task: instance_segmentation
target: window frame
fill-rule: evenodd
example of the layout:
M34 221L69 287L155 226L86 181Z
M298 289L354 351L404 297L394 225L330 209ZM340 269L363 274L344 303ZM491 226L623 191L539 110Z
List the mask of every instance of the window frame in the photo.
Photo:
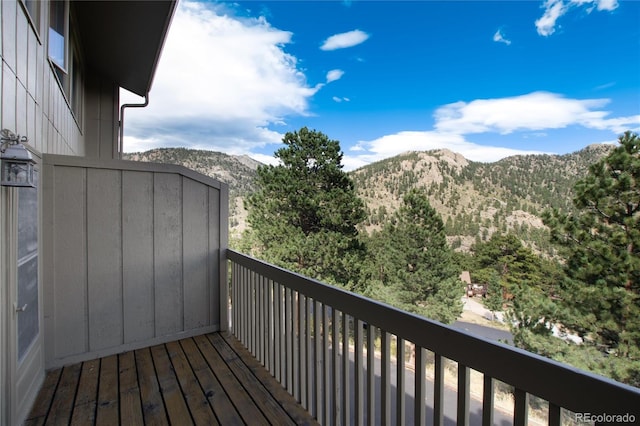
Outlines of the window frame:
M31 26L39 41L41 41L42 22L43 12L43 7L42 7L45 3L40 0L19 0Z
M51 0L49 4L48 43L47 50L48 60L63 72L67 74L67 70L69 62L68 54L69 50L69 36L70 6L68 0ZM62 65L59 61L52 53L53 41L52 33L58 34L62 39L62 59ZM58 6L62 4L63 10L61 11L62 17L62 34L55 30L52 24L54 12L57 19L59 11L54 11L54 6Z
M47 48L48 60L54 73L55 77L62 92L69 108L81 131L82 131L82 122L84 103L84 75L83 60L79 43L79 38L76 30L75 21L69 0L55 0L55 3L60 4L64 3L64 30L65 34L63 38L64 46L64 67L54 58L50 54L50 44ZM50 32L54 31L51 26L51 15L49 18L49 26Z

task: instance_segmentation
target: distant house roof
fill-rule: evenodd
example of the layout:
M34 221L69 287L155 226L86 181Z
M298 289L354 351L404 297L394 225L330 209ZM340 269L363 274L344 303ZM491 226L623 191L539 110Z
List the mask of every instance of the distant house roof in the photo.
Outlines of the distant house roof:
M146 95L150 89L160 55L177 2L176 0L129 0L125 1L73 1L80 36L84 59L90 69L113 80L120 86L140 96Z

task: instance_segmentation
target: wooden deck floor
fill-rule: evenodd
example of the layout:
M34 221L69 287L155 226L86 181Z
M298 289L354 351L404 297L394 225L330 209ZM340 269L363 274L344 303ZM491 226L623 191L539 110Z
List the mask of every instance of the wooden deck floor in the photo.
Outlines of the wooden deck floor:
M26 425L68 424L73 425L161 425L166 424L181 425L292 424L316 424L311 417L234 338L226 333L213 333L128 352L69 366L49 372L28 419Z

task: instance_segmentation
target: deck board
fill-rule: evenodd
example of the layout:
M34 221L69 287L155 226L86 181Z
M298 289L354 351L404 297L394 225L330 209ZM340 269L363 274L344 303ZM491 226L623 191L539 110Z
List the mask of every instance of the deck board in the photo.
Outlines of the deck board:
M76 364L49 372L25 425L70 424L95 425L104 424L159 425L178 424L182 425L305 424L317 424L312 418L234 338L228 334L212 333Z
M95 417L97 401L97 392L99 380L100 360L91 360L82 365L79 384L72 416L72 426L82 426L83 422L87 421L92 423L95 422Z
M99 379L98 400L96 418L96 425L100 426L103 425L107 426L119 423L118 372L118 362L117 355L113 355L101 359L100 375ZM80 423L85 419L79 419Z
M158 381L155 372L150 350L149 347L135 351L135 357L138 370L138 377L144 421L146 424L163 426L169 424L163 402Z

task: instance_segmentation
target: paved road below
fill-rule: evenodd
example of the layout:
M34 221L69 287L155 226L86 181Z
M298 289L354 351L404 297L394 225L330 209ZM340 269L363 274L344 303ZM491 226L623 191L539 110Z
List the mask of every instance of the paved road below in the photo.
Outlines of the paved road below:
M512 334L508 331L504 330L481 325L462 321L457 321L452 324L452 327L460 329L487 339L498 341L505 341L509 344L513 344L513 338Z

